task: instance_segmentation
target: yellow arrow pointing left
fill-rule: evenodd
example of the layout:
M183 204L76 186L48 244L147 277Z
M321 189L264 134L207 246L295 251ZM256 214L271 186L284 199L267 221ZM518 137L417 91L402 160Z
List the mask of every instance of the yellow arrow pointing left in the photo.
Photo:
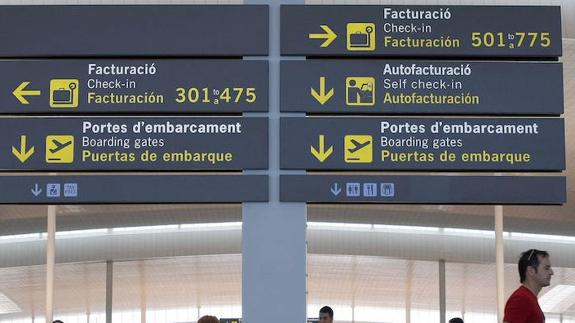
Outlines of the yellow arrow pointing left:
M16 158L17 158L23 163L30 157L34 154L35 150L34 146L32 146L28 151L26 147L27 141L27 137L24 135L21 136L20 148L19 150L13 146L12 147L12 152Z
M18 99L20 103L25 104L29 104L29 102L25 96L37 96L41 95L41 91L39 90L26 90L26 87L31 83L28 81L24 81L13 91L13 95Z
M320 25L321 29L326 33L320 34L309 34L309 38L312 39L325 39L325 41L319 46L323 48L327 47L337 38L337 34L327 25Z

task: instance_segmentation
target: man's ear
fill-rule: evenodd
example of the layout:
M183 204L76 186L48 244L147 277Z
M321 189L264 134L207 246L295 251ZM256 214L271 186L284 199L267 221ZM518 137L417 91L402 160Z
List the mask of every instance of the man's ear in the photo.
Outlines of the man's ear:
M531 266L528 266L527 269L526 273L528 274L526 275L535 275L537 272L535 268Z

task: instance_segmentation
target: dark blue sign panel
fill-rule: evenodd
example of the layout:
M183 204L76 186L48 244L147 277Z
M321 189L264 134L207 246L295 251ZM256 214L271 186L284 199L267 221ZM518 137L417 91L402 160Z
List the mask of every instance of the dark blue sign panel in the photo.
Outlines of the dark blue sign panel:
M213 113L255 111L263 112L268 110L268 64L264 61L189 59L147 59L145 60L0 60L0 113L40 113L63 114L98 113Z
M365 60L359 61L327 60L285 61L281 63L281 109L286 112L297 111L314 113L379 114L440 114L543 115L558 115L563 113L563 72L562 63L429 61Z
M310 175L286 175L281 177L280 201L287 202L337 203L383 203L410 204L414 203L427 204L561 204L566 203L566 177L490 176L400 176Z
M225 56L268 55L268 21L269 9L267 5L76 5L72 6L52 5L36 5L32 6L9 5L0 7L0 57L4 57L109 56Z
M523 171L560 171L565 169L565 151L564 120L559 118L540 118L536 119L520 118L388 118L374 117L370 118L352 117L330 118L311 117L307 118L282 118L280 131L281 135L281 168L287 169L332 170L408 170Z
M163 170L170 171L193 170L223 170L266 169L268 165L268 122L266 118L221 117L217 118L182 117L177 118L153 117L112 118L108 117L21 117L0 119L0 135L3 139L0 143L0 170L94 170Z
M189 174L169 175L161 175L74 175L44 176L0 176L0 204L94 204L103 203L112 204L157 203L211 203L268 202L268 177L257 175L193 175Z
M561 17L560 7L542 6L370 6L333 5L327 6L283 5L281 9L281 54L286 55L325 56L411 56L494 57L559 57L562 52Z

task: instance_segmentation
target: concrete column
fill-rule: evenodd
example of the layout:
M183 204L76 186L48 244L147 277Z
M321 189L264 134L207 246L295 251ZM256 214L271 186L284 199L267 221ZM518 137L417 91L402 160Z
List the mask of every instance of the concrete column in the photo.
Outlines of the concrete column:
M55 265L55 253L56 215L56 205L49 205L47 208L47 248L46 286L46 322L49 323L54 320L54 287Z
M445 264L446 264L445 260L441 259L443 260L439 260L439 284L440 318L440 323L446 323L446 269Z
M408 260L410 261L407 261L407 275L406 280L405 303L405 322L407 323L411 323L412 296L412 290L414 270L414 263L412 260Z
M504 312L505 302L504 296L505 291L504 284L504 250L503 227L503 206L499 205L495 205L495 224L496 246L496 285L497 293L496 297L497 301L497 315L499 323L503 323Z
M106 319L106 323L112 323L113 305L113 261L109 260L106 263Z
M307 211L305 203L279 203L279 177L280 173L279 156L279 134L280 112L279 94L280 84L280 11L279 1L273 1L269 6L270 10L269 67L270 86L269 117L269 155L270 199L268 203L244 203L242 207L243 228L242 235L242 250L243 254L242 269L242 301L243 321L251 323L306 323L307 289L307 254L306 233ZM245 4L269 4L268 0L248 0ZM300 1L283 1L282 4L304 4ZM265 172L251 171L244 171L244 174L266 174Z

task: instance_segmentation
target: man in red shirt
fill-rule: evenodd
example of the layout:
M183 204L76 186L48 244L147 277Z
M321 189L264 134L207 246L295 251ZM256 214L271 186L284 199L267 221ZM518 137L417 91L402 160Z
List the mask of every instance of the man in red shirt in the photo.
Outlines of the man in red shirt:
M545 317L538 303L537 296L542 288L550 285L551 276L554 274L549 259L549 254L545 251L531 249L521 254L518 264L521 285L510 297L506 303L504 321L506 323L545 323Z

